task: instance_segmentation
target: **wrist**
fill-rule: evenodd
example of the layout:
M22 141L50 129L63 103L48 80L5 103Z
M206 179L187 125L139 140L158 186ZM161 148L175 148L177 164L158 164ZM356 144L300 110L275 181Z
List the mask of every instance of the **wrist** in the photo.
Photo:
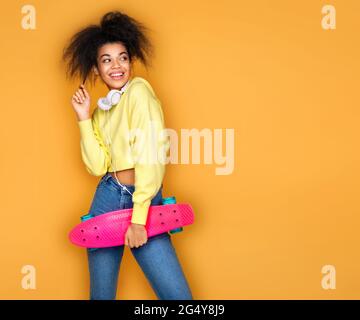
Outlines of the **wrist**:
M135 223L131 223L131 225L137 228L139 228L143 227L144 229L145 225Z
M77 117L78 121L81 121L85 120L90 119L90 115L87 113L85 114L77 114Z

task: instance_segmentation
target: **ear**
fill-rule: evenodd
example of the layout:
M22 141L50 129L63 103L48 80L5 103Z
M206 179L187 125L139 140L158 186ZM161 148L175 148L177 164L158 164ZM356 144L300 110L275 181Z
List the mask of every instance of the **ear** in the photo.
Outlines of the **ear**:
M99 72L96 66L94 66L93 69L94 74L97 76L99 75Z

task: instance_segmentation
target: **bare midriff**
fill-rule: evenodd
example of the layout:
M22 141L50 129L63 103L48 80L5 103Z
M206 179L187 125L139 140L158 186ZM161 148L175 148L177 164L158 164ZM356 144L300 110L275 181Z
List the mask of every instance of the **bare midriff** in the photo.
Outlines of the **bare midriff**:
M130 168L132 169L127 169L119 171L114 172L110 172L110 173L114 178L116 181L115 173L117 177L117 178L121 184L134 185L135 178L134 175L135 171L134 168Z

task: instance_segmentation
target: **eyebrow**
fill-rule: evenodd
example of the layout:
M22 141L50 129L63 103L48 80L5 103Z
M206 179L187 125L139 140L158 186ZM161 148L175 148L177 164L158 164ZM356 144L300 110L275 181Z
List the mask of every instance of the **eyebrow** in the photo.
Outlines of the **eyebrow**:
M104 56L110 56L110 54L104 54L100 56L99 59L103 57ZM119 53L119 55L121 55L125 53L126 54L128 53L124 51L124 52Z

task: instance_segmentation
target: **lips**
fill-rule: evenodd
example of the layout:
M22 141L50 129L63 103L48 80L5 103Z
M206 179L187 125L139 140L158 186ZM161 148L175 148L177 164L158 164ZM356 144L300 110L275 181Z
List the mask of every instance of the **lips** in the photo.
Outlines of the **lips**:
M122 79L124 76L125 72L113 72L108 75L113 79L116 80Z

